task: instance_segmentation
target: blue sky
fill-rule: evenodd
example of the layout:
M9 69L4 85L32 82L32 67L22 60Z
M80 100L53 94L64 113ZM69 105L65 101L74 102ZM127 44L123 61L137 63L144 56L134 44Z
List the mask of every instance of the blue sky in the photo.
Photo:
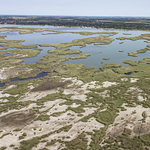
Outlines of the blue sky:
M141 16L150 17L150 0L0 0L0 15L44 15L65 16L137 16Z

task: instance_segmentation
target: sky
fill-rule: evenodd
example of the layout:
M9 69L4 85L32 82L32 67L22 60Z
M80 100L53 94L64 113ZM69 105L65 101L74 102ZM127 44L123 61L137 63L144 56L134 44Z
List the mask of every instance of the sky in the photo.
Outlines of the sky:
M62 16L124 16L143 17L150 17L150 0L0 0L0 15L35 15Z

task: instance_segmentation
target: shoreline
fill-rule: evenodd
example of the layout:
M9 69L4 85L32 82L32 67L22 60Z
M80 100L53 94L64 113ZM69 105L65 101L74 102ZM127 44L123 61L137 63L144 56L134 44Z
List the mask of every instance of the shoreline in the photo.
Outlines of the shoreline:
M112 30L119 30L132 31L132 30L137 31L150 31L150 30L134 29L122 29L108 28L97 28L93 27L79 26L70 26L72 27L66 26L62 26L48 25L28 25L14 24L0 24L1 25L11 25L15 26L13 25L18 26L33 26L46 27L46 26L49 27L55 27L59 28L63 27L70 28L81 28L94 29L99 29Z

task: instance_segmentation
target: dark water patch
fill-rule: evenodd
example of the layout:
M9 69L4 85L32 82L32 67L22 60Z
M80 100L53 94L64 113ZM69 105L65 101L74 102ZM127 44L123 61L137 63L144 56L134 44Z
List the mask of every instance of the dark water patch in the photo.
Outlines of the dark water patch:
M128 72L130 73L125 73L125 75L131 75L132 72ZM133 73L138 73L138 71L134 71Z
M14 54L5 53L4 55L10 56Z
M131 75L131 72L127 73L124 74L126 75Z
M48 73L46 72L47 73L43 72L40 72L40 73L35 76L37 77L29 77L25 79L14 78L9 81L11 82L1 83L0 82L0 87L4 87L6 83L8 83L16 81L23 81L32 80L43 77L47 76Z
M6 83L0 83L0 87L4 87Z
M57 56L68 57L73 57L78 54L73 54L71 55L67 54L65 55L59 55Z

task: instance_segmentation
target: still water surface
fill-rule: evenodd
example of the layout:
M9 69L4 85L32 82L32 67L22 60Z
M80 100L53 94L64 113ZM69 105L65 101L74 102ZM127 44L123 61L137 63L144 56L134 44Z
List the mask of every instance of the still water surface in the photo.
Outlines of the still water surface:
M108 63L118 63L124 65L122 66L126 66L126 64L122 64L124 60L130 59L138 61L144 58L146 58L150 56L150 51L145 52L147 53L138 54L138 57L134 57L128 56L128 53L137 51L138 50L145 48L148 43L144 42L144 40L131 41L132 40L123 40L124 44L118 44L123 41L122 40L118 40L115 38L120 37L132 37L140 35L146 33L150 33L150 31L128 30L122 30L106 29L84 28L76 28L64 27L42 26L31 26L11 25L0 25L0 27L7 27L5 26L14 27L14 26L21 27L29 27L34 28L32 27L41 28L47 28L51 30L57 30L79 32L79 31L98 32L118 32L118 34L109 37L115 39L112 43L108 45L101 45L87 44L86 47L80 48L77 46L70 47L71 50L81 50L83 54L88 53L92 55L85 59L70 60L62 63L81 63L85 65L87 67L93 67L98 69L104 65ZM7 35L6 39L13 40L24 40L26 41L21 44L27 45L28 44L53 44L57 43L70 42L75 39L79 39L83 38L99 36L98 34L88 36L84 35L68 33L54 34L43 35L41 34L45 32L35 32L28 34L20 34L16 31L17 32L1 32L0 34ZM39 55L35 57L29 58L24 59L24 63L35 63L46 55L49 54L46 52L50 49L55 49L52 47L37 47L43 49ZM130 33L133 35L125 35L122 33ZM103 60L103 58L110 58L110 60ZM119 52L119 50L123 50L125 52ZM62 55L66 57L70 55L67 55ZM100 63L103 62L103 64Z

